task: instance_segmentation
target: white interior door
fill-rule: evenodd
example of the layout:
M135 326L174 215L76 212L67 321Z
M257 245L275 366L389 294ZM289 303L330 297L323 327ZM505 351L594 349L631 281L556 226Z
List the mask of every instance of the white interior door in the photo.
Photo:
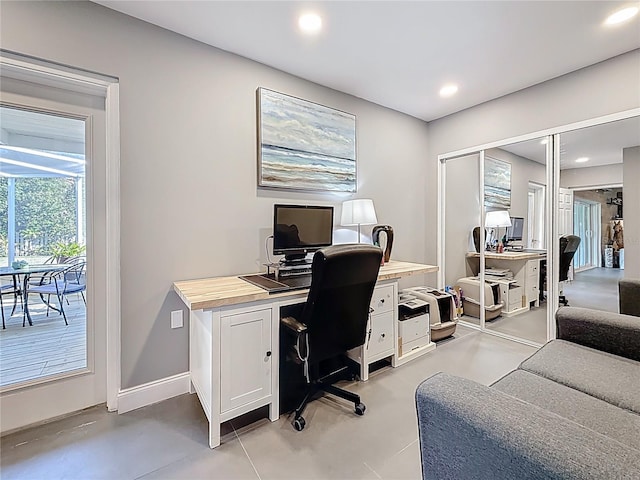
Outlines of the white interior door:
M20 141L25 142L29 132L3 131L3 145L11 138L16 144L13 148L44 152L41 156L54 160L71 156L58 154L65 151L63 134L47 139L46 129L65 119L76 122L84 132L84 151L85 171L84 175L69 176L68 181L74 182L77 194L78 208L75 222L78 230L77 240L83 241L86 229L86 306L84 319L69 319L69 323L85 322L83 331L75 338L75 354L80 360L66 368L43 369L40 375L7 383L0 388L1 426L3 432L59 416L105 402L107 395L106 363L107 325L106 319L107 263L107 249L106 130L105 97L79 93L3 76L0 91L0 101L9 113L29 120L28 112L38 115L42 145L38 148L36 135L31 135L29 148L20 147ZM14 160L2 158L0 164L5 166L4 176L28 175L27 170L33 169L54 174L63 170L50 164L33 167L34 161L28 159ZM27 343L38 337L34 318L34 326L13 323L0 334L8 336L9 327ZM24 352L22 362L25 368L37 360L38 350ZM49 311L50 320L64 327L64 321L57 312ZM40 300L29 294L29 305L37 306ZM9 166L24 169L18 173L10 173Z
M559 187L558 207L559 223L558 221L559 234L560 236L573 234L573 190Z

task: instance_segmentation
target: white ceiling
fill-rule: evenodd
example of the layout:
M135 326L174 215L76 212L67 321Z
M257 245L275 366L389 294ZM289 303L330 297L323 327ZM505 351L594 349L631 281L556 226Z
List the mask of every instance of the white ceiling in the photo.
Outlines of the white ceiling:
M640 117L636 117L568 132L560 134L560 169L582 168L615 164L623 162L622 149L640 145ZM540 139L508 145L501 148L522 157L545 164L546 146L540 143ZM581 157L589 158L588 162L576 164L575 160Z
M220 1L96 0L100 4L222 49L254 60L306 79L428 121L447 115L604 60L640 47L640 16L615 28L602 25L606 16L629 2L621 1L334 1L307 2L287 1ZM297 30L297 16L306 11L315 11L323 17L323 30L313 38L302 34ZM438 91L447 82L458 83L460 91L450 99L439 98Z

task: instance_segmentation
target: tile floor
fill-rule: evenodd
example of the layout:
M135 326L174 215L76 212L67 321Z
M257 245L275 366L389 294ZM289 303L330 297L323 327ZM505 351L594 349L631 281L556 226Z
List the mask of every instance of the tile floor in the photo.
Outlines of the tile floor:
M213 451L207 447L207 421L195 395L184 395L122 415L107 413L103 407L95 407L70 417L3 437L1 441L0 476L3 480L20 479L264 479L419 479L421 475L414 392L419 382L437 372L444 371L488 384L517 367L520 362L534 352L534 348L460 327L455 338L440 342L436 350L399 368L384 367L371 374L369 381L344 385L360 394L368 409L362 418L354 414L351 406L329 397L312 402L305 413L307 425L303 432L295 432L286 414L274 423L268 422L266 409L262 409L223 425L222 445Z

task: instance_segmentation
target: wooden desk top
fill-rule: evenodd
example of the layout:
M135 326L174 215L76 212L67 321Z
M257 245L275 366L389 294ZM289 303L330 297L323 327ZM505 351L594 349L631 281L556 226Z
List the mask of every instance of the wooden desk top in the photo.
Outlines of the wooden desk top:
M241 279L236 276L231 277L225 277L209 278L174 282L173 288L190 310L198 310L289 296L306 293L309 289L295 290L271 294L265 290ZM389 280L419 274L430 273L438 271L437 266L391 260L380 269L378 280Z
M485 252L485 259L504 260L521 260L538 259L546 257L546 253L542 252L525 252L507 251L502 253L490 252ZM468 252L466 256L474 258L479 258L481 253L473 252Z

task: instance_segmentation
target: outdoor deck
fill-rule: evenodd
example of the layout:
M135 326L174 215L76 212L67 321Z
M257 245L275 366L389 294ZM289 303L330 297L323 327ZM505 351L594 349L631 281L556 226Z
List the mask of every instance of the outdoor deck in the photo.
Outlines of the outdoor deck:
M63 316L52 310L46 316L46 306L35 296L30 297L29 308L34 325L30 327L27 321L22 327L23 317L22 309L19 304L11 317L12 302L5 297L4 306L6 330L0 330L0 387L31 380L39 377L52 375L85 367L87 363L86 352L86 308L80 295L69 295L70 305L64 305L69 325L65 325Z

